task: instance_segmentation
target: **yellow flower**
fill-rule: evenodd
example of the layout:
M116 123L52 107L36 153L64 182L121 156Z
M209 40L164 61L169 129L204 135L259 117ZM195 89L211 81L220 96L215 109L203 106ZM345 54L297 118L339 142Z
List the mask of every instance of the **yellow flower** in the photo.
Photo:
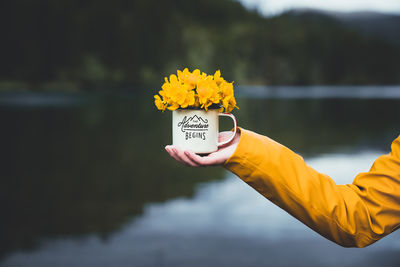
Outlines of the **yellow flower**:
M221 81L220 88L223 95L224 96L233 96L234 94L233 87L233 83L229 83L225 81L223 81L222 83Z
M197 91L199 99L199 103L201 104L206 103L209 98L211 98L212 94L213 94L211 86L210 86L208 81L204 79L204 80L199 81L197 85Z
M169 100L178 104L178 105L182 105L184 102L186 98L187 90L187 84L186 86L180 82L179 83L177 76L173 74L170 76L169 83L167 79L166 80L166 81L162 87L162 88L165 92L165 94Z
M193 91L189 91L186 95L186 97L184 103L180 106L183 108L185 108L189 106L193 106L195 103L195 92Z
M221 77L221 73L220 70L217 70L214 75L214 79L216 82L218 86L223 82L226 81Z
M192 73L187 69L189 68L186 68L182 71L178 70L177 72L179 81L189 86L190 89L194 89L201 78L202 79L206 73L200 74L200 70L197 69L192 72L194 73Z
M199 81L197 87L197 91L199 98L199 102L202 106L201 107L206 109L207 110L210 105L214 103L217 104L220 102L219 88L218 87L212 76L207 76L207 77Z
M230 96L226 97L223 101L223 105L225 109L225 112L230 113L234 108L238 108L239 109L236 104L236 101L234 97L233 96Z
M169 110L175 110L179 108L179 105L175 103L168 107Z
M164 111L166 107L166 105L161 99L159 95L154 95L155 100L155 104L158 109Z
M231 96L226 96L228 97L223 98L222 102L222 106L223 106L225 110L228 110L229 106L229 103Z
M169 76L169 80L166 76L165 81L159 93L160 96L154 95L156 107L160 110L164 110L168 108L170 110L175 110L179 108L196 107L200 107L206 110L213 104L217 104L222 105L221 110L228 112L235 108L237 108L233 90L233 82L231 83L226 82L221 76L220 70L217 70L214 75L209 75L197 69L192 72L191 73L187 67L182 71L178 70L177 75L173 74Z

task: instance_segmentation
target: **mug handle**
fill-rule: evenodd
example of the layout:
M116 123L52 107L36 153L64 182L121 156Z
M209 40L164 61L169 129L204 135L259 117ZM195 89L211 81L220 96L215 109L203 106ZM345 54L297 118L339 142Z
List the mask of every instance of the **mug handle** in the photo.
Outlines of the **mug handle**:
M237 129L237 124L236 119L234 115L230 113L218 113L218 116L222 116L229 117L233 120L234 124L234 131L232 135L229 139L222 142L218 142L217 145L218 147L228 143L232 141L235 136Z

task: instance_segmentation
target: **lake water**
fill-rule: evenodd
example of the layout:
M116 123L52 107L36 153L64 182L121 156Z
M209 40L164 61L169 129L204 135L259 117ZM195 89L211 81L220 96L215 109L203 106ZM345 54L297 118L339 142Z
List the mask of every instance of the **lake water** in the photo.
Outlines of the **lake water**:
M323 238L269 202L235 176L221 168L206 168L194 169L182 166L169 158L163 147L171 141L171 112L160 113L153 107L151 94L123 94L115 95L4 93L0 97L0 163L0 266L299 266L400 266L400 232L395 232L365 249L343 248ZM350 92L349 87L271 88L260 87L238 90L240 110L235 112L239 125L270 137L300 153L312 167L331 176L338 184L350 183L358 172L367 171L378 156L389 151L391 141L399 135L400 115L399 87L359 87ZM222 121L221 128L230 129L229 119Z

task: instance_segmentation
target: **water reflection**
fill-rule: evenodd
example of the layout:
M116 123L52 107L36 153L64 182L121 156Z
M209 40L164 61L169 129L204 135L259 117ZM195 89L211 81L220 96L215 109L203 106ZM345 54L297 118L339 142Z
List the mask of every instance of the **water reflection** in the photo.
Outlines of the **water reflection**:
M388 262L398 263L399 257L394 255L388 255L389 251L395 252L400 250L399 235L396 233L365 249L346 249L337 246L319 236L262 197L252 189L229 173L223 181L209 182L199 185L193 198L178 198L161 203L146 204L142 215L135 218L105 241L92 235L79 239L58 239L45 242L41 248L32 252L21 252L13 253L3 262L3 266L86 266L90 265L141 266L259 266L261 260L275 266L285 258L284 265L311 266L321 264L328 266L340 264L346 266L360 265L365 266L374 266L378 262ZM379 153L375 152L364 152L355 154L332 154L308 160L309 164L318 170L326 172L339 183L349 183L358 172L367 170Z
M113 97L110 101L107 97L83 99L84 105L54 106L0 106L0 119L2 126L0 133L0 160L2 164L0 171L0 213L5 214L0 221L0 258L15 249L32 249L39 245L43 239L67 236L80 236L95 233L105 238L118 229L133 216L141 214L144 203L162 201L178 196L190 196L193 192L193 186L200 181L205 181L221 175L222 169L201 169L194 173L189 169L175 164L163 150L163 146L169 143L170 131L165 132L161 129L170 129L170 118L165 114L159 114L153 109L148 109L148 103L142 104L143 98L129 97Z
M34 94L33 98L28 95L10 95L0 97L0 163L0 211L3 215L0 221L0 262L6 266L80 266L163 266L197 266L227 264L243 266L259 266L260 262L285 263L286 256L308 255L304 261L321 260L332 250L344 255L352 254L324 240L290 217L264 200L236 178L226 177L222 168L192 169L177 165L163 150L164 145L171 142L170 113L161 113L150 107L152 95L67 95ZM258 99L240 98L239 102L240 110L236 114L240 126L268 135L309 158L324 170L329 168L329 161L343 161L345 174L333 175L339 177L354 177L354 171L366 170L377 154L360 150L386 151L398 132L400 117L396 116L400 101L395 99L380 100L340 99ZM399 249L389 241L378 243L375 247L385 246L386 254ZM320 252L323 257L312 257L307 250ZM229 120L221 122L223 128L231 128ZM291 250L287 255L278 254L278 250ZM353 164L354 159L360 160L360 164ZM372 254L382 252L371 249ZM350 157L342 152L353 153Z

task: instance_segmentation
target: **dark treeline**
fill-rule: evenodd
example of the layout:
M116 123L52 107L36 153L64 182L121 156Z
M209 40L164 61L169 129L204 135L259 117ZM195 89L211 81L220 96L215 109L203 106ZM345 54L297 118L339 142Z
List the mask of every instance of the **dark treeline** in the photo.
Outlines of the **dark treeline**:
M316 84L400 84L400 45L363 35L356 31L345 27L330 17L316 13L298 13L289 12L273 18L264 18L255 12L246 10L239 3L229 0L168 0L164 1L148 0L87 0L83 1L73 0L6 0L0 2L0 25L1 31L0 54L0 88L63 89L75 90L128 88L145 85L159 86L163 77L185 67L196 68L211 73L220 68L224 77L242 84L288 84L293 85Z

